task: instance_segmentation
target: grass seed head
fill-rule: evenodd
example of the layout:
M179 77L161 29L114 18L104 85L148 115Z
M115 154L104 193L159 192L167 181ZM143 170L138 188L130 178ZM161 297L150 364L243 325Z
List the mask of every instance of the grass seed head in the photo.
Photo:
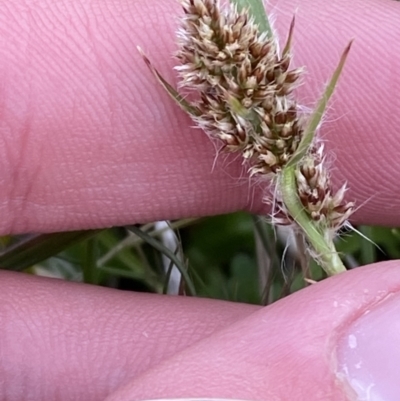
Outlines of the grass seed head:
M313 146L310 151L299 164L296 170L296 178L299 197L306 211L312 219L336 233L348 219L353 211L355 205L351 202L344 202L344 195L347 189L345 184L335 193L332 187L329 173L325 164L325 159L322 145L317 148Z
M221 140L225 145L225 149L232 152L242 151L245 160L250 162L250 173L253 175L274 173L280 170L290 158L301 139L302 129L297 117L297 103L288 95L296 85L302 71L301 69L289 70L291 57L287 52L282 58L278 53L276 43L264 33L259 33L258 27L245 11L238 12L235 7L228 5L222 9L219 0L180 0L185 13L178 35L180 48L176 55L182 64L176 68L181 79L180 86L199 95L196 105L202 113L194 118L197 124L212 137Z

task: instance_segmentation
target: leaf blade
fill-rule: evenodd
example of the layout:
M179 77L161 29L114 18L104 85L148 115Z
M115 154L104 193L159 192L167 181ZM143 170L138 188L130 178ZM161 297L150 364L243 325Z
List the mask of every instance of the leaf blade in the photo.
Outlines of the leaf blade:
M141 238L147 243L163 254L171 260L176 266L179 270L181 274L184 279L189 291L192 296L196 296L196 291L192 281L189 276L188 272L185 265L172 251L159 241L140 229L139 227L133 226L127 226L126 228Z
M316 132L320 124L328 103L333 94L351 48L353 40L351 40L343 52L336 68L323 94L318 102L316 107L310 118L309 122L304 131L303 137L296 151L292 157L288 162L286 166L288 167L296 165L305 155L309 149L315 137Z
M15 244L8 247L0 253L0 265L2 269L8 270L21 271L31 266L59 253L68 247L78 242L92 237L102 230L86 230L84 231L75 231L33 235Z
M137 48L143 59L150 70L160 84L163 88L170 96L181 108L185 112L193 116L198 116L201 114L199 110L183 98L172 85L167 82L153 65L144 53L142 49L138 46Z

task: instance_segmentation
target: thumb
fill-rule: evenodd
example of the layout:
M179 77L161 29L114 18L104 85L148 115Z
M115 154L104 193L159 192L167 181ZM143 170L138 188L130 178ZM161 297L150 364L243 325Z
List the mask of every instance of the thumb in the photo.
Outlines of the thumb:
M400 395L400 385L395 372L400 359L400 323L395 321L400 312L400 274L398 262L387 262L351 271L312 286L259 311L231 325L167 360L109 397L107 401L139 400L177 397L210 397L244 399L316 401L367 400L398 400Z

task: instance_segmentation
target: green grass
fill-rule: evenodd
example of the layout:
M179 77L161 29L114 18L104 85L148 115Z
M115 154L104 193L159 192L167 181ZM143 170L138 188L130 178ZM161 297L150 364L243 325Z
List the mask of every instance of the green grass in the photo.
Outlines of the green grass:
M52 276L70 280L135 291L162 293L168 289L168 267L173 265L162 258L166 253L176 261L185 272L186 278L178 290L182 294L258 304L270 303L306 286L299 256L302 252L297 252L290 247L285 253L286 242L285 235L281 233L277 234L264 220L246 213L236 213L212 217L175 221L170 227L176 227L176 248L166 252L164 243L159 237L162 232L155 230L153 223L141 227L147 235L137 236L126 228L118 227L96 232L85 232L80 234L83 239L71 241L77 234L51 234L32 238L28 236L1 238L0 265L10 270L23 271L33 274ZM377 244L379 248L354 232L346 232L336 244L347 267L352 268L379 261L400 258L400 230L380 227L360 226L358 230ZM309 278L319 280L326 276L316 264L311 264Z

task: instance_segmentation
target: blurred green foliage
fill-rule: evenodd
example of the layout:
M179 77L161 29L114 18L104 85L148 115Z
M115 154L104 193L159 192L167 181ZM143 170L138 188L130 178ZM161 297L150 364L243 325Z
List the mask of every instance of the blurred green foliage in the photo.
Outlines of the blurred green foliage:
M317 281L325 277L321 269L312 262L309 267L304 259L304 249L298 248L287 230L274 231L263 219L243 212L206 218L175 221L161 229L152 223L139 228L146 236L137 235L139 227L118 227L100 231L89 231L13 237L2 237L0 244L0 266L7 269L128 290L162 293L170 287L169 280L173 264L171 258L185 271L186 279L178 283L177 293L189 295L194 293L198 296L259 304L268 304L309 284L304 278ZM346 231L337 242L337 247L347 267L353 268L378 261L400 258L400 229L361 226L355 231ZM167 232L174 240L175 245L167 247L164 236Z

